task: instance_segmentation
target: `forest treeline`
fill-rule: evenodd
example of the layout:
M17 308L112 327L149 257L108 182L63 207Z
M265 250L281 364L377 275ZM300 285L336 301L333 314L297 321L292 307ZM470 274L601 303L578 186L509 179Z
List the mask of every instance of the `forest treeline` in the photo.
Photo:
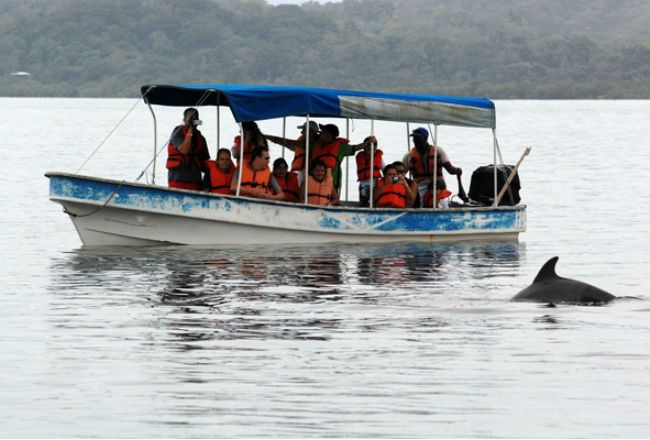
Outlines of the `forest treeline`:
M375 91L537 99L650 98L650 1L642 0L346 0L334 3L272 6L261 0L0 0L0 96L136 97L140 85L151 83L178 84L207 84L230 83L298 85ZM15 72L26 72L31 76L16 76Z

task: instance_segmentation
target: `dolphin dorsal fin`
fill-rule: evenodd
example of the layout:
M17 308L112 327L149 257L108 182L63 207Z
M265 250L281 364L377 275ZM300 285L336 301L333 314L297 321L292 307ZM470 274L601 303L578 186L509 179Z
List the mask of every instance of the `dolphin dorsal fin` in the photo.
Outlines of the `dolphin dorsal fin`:
M534 283L547 279L552 278L559 278L555 271L555 266L559 258L559 257L555 256L547 261L540 270L537 275L533 282Z

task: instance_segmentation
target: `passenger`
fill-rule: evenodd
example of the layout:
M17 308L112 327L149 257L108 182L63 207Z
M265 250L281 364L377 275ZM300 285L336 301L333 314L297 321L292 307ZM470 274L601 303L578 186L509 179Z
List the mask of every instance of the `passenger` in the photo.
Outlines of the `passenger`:
M284 193L284 200L290 202L299 202L298 192L299 193L298 175L294 172L288 172L288 165L284 158L279 158L274 161L272 177L282 189Z
M446 208L445 209L449 208L448 199L452 194L452 192L446 189L441 190L437 188L436 193L436 207ZM428 189L424 196L423 203L423 207L429 208L433 207L433 202L432 198L433 188L431 183Z
M420 196L419 196L417 184L410 179L406 175L406 166L401 161L396 161L391 164L396 168L397 176L403 176L411 189L415 195L415 199L412 206L407 205L407 208L420 208Z
M377 141L375 136L368 136L364 141L364 146L363 151L359 152L356 156L357 173L359 185L359 196L360 206L365 207L369 206L370 186L376 186L378 181L382 176L382 171L385 166L383 159L383 151L377 147ZM371 162L370 158L371 152L371 145L374 149L374 155L372 179L370 174Z
M232 178L235 172L235 166L231 159L231 154L229 150L221 147L218 152L216 161L209 160L205 162L207 168L204 176L203 185L203 189L209 192L223 194L230 194L230 189Z
M315 160L310 170L310 174L307 180L308 188L307 200L309 204L322 205L339 205L339 200L338 194L334 186L331 173L327 172L327 168L322 160ZM304 202L305 192L304 182L300 188L299 194L301 202Z
M380 207L406 208L408 205L412 206L415 198L415 194L406 181L404 176L398 176L396 169L392 164L386 166L383 171L384 179L380 181L374 196L375 206Z
M210 159L209 151L208 150L206 140L197 128L202 122L199 118L198 110L191 108L187 108L184 112L184 123L174 128L169 140L168 147L168 157L166 163L166 167L168 170L168 187L196 190L200 190L201 184L201 171L206 168L204 162Z
M292 151L294 151L294 158L291 167L291 172L294 172L298 175L299 183L302 184L304 180L304 176L306 149L305 150L306 134L305 129L307 122L297 127L297 128L301 130L301 135L295 140L285 138L271 135L265 135L268 140L275 143L286 147ZM309 134L310 150L313 154L314 145L319 144L319 125L314 121L310 121L308 126L309 128Z
M434 174L434 159L436 149L437 151L437 164L435 164L436 174L436 189L447 189L442 171L443 166L450 174L458 175L462 175L462 169L458 167L453 166L444 150L438 146L433 146L428 143L429 132L425 127L420 127L412 131L413 142L416 145L404 156L403 163L408 164L414 181L417 183L420 197L422 201Z
M349 144L349 140L343 138L339 138L339 130L337 126L333 124L328 124L324 125L320 125L319 142L314 145L314 151L310 163L320 160L324 162L326 167L330 170L337 193L340 193L342 176L341 167L341 162L345 156L353 156L358 151L364 148L365 143L354 145Z
M259 129L256 123L252 121L248 122L243 122L242 127L244 135L244 152L243 157L245 162L249 162L251 159L251 153L254 148L258 146L267 147L268 149L268 144L264 136ZM241 140L241 136L237 135L234 139L234 143L231 149L232 153L236 160L239 167Z
M240 195L248 196L265 199L280 200L284 200L284 194L281 188L274 179L271 179L271 171L268 166L270 160L270 156L267 148L258 146L251 151L251 162L243 161L243 167L236 170L232 178L230 189L230 194L236 194L240 171L242 174Z

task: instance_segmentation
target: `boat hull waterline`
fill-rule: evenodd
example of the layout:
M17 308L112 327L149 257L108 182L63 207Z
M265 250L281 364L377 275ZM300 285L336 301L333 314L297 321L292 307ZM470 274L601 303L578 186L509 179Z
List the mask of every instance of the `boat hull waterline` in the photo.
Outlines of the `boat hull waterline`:
M515 240L526 227L526 205L497 207L480 207L444 209L377 209L346 207L324 207L278 202L184 190L63 173L47 173L50 180L50 199L62 205L71 218L84 245L89 246L124 245L146 245L167 243L199 245L285 243L366 242L448 242L472 240Z

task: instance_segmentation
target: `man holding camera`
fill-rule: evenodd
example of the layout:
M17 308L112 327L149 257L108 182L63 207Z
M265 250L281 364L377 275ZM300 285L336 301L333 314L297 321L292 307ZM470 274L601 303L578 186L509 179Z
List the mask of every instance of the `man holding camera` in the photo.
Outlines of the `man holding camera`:
M166 164L168 171L168 187L195 190L200 190L201 182L201 172L204 167L204 162L210 159L209 153L205 139L198 129L202 122L199 118L198 110L193 108L189 108L184 111L184 124L175 127L170 137L168 145L168 158Z

